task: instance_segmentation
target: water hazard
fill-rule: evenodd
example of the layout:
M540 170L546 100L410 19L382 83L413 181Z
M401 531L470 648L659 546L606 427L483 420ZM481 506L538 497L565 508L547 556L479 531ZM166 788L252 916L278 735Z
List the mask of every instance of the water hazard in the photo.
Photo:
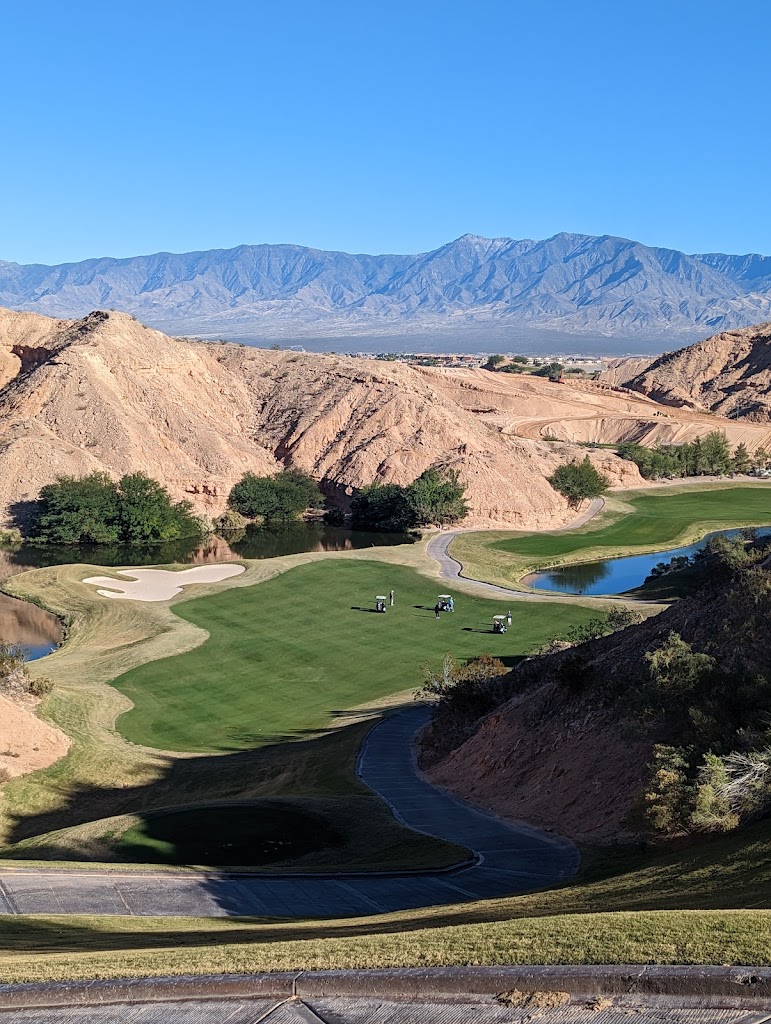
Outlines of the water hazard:
M742 530L735 529L713 532L694 544L652 553L557 567L529 574L522 581L525 585L536 589L567 594L591 596L610 596L624 593L641 586L657 564L677 556L690 556L704 548L710 539L719 535L731 537L741 534ZM755 531L758 537L771 536L771 528L760 528Z
M179 541L169 544L136 547L87 545L59 547L25 545L15 550L0 550L0 580L30 569L62 564L80 563L107 566L144 566L174 564L208 564L239 558L263 559L311 551L341 551L409 543L416 539L408 534L356 531L330 526L322 522L295 522L276 527L253 527L227 535L211 535L202 540ZM54 650L62 640L61 624L56 617L32 604L0 594L0 640L22 647L28 660L40 658Z

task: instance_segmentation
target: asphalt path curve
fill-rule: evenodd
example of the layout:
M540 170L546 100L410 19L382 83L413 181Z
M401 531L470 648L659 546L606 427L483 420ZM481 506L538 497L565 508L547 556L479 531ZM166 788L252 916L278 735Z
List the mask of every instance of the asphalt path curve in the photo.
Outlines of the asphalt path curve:
M519 894L560 884L573 876L581 860L577 849L570 841L529 826L506 823L430 784L417 768L414 746L415 735L429 720L430 710L421 704L387 716L370 731L359 756L358 769L361 780L388 803L396 817L411 829L464 846L474 852L473 862L446 872L341 875L267 876L238 874L51 868L26 868L8 863L0 869L0 914L98 914L148 916L259 916L294 918L359 916Z
M460 579L484 596L491 597L499 597L512 600L543 599L547 592L535 592L509 589L472 578L463 573L463 565L450 555L449 550L451 543L458 535L468 532L491 532L489 531L470 531L460 529L440 532L430 539L425 552L438 563L441 578L452 580ZM605 502L601 497L592 500L584 511L573 522L549 532L560 532L576 529L584 525L597 515L604 508Z

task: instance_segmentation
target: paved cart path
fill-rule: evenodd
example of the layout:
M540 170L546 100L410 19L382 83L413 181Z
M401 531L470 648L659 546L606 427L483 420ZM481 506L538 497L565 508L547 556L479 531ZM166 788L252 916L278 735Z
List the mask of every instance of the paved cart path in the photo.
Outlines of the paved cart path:
M387 717L370 731L359 758L359 775L366 784L389 803L397 817L411 828L473 849L476 862L454 871L422 874L278 877L149 871L28 868L7 863L0 868L0 914L105 914L151 916L259 916L296 918L357 916L517 894L554 885L569 879L579 867L579 853L571 842L525 825L509 825L427 783L416 766L413 746L415 736L431 714L425 706L417 705Z
M546 592L535 592L509 589L472 578L463 573L463 565L449 554L449 548L455 538L461 534L469 532L491 532L487 530L473 531L459 529L440 532L429 541L425 552L439 564L441 577L450 580L459 579L479 592L481 596L498 597L508 600L544 599ZM596 498L591 501L585 510L573 522L549 532L560 532L576 529L584 525L597 515L605 506L604 498Z

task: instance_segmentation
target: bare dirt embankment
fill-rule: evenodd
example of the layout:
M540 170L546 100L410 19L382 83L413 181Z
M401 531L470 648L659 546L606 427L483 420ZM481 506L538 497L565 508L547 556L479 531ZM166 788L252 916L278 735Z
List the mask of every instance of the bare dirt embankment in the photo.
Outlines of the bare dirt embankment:
M63 732L40 719L34 712L34 703L17 703L0 694L0 782L47 767L66 754L70 746L70 740Z

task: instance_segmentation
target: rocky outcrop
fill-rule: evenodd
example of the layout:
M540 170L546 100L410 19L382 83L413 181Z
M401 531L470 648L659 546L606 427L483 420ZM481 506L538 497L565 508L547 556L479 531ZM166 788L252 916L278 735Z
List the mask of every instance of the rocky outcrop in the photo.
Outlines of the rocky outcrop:
M753 422L768 422L771 418L771 322L755 326L723 332L690 346L662 356L652 361L628 360L617 361L601 376L605 382L620 384L666 405L710 412L733 419L743 419Z

